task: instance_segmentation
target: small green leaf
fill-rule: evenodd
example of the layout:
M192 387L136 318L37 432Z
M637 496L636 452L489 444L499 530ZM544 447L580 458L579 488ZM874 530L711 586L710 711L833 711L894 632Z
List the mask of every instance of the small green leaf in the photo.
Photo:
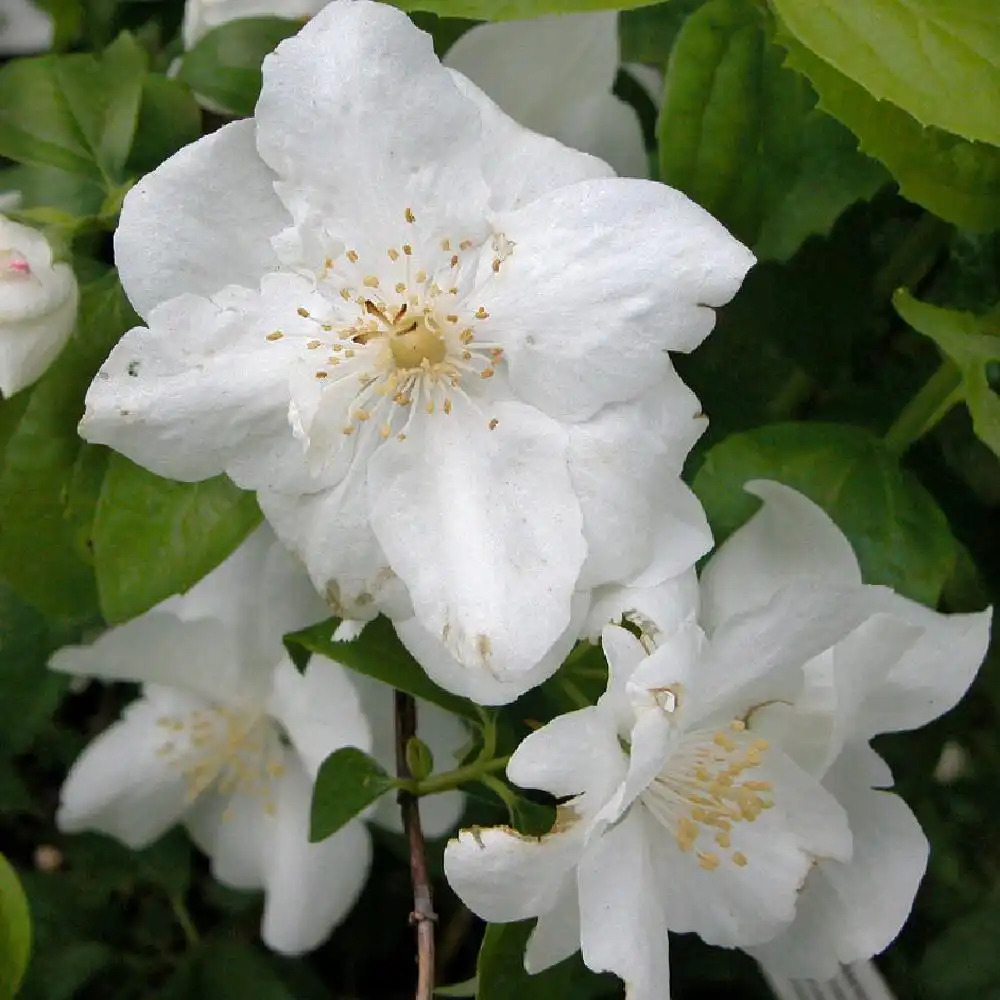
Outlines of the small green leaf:
M0 403L0 552L0 574L19 595L50 615L84 619L97 613L97 590L91 551L93 520L108 450L82 442L76 428L83 414L85 393L91 379L115 342L136 320L114 272L110 272L82 289L77 329L52 367L35 385Z
M874 99L894 103L923 125L937 127L972 139L1000 145L1000 6L990 0L855 0L771 0L772 6L794 37L815 55L865 89Z
M782 52L773 44L759 9L740 0L710 0L687 19L677 38L668 65L664 101L658 124L661 176L664 181L682 190L720 219L763 258L788 259L809 235L828 232L841 213L853 202L869 198L890 179L881 166L858 151L856 139L843 126L815 107L816 97L804 78L782 66Z
M893 303L900 316L914 329L933 340L944 354L954 363L961 377L964 398L972 417L975 434L1000 458L1000 399L990 384L986 367L992 362L1000 361L1000 312L984 316L943 308L919 301L903 289L894 294Z
M295 647L328 657L360 673L374 678L416 697L436 704L450 712L478 722L480 715L473 703L445 691L432 682L419 664L402 645L387 619L380 617L366 625L360 637L350 642L336 642L331 638L339 620L331 619L285 637L286 642L294 652Z
M189 88L182 82L157 74L149 74L143 83L141 103L135 135L128 161L128 168L131 173L143 174L152 170L177 150L199 138L201 131L201 112Z
M427 777L434 771L434 761L432 752L425 742L417 737L411 737L407 742L405 750L405 756L410 776L417 780L421 780Z
M742 490L743 484L753 478L773 479L795 488L822 507L849 539L858 557L866 583L888 585L904 595L934 607L957 561L956 545L946 519L932 497L900 464L879 438L860 428L833 424L805 423L772 425L733 435L710 450L692 485L704 506L719 544L752 515L760 502Z
M932 127L925 127L901 109L886 101L878 101L858 85L793 40L781 33L778 40L788 51L787 64L807 77L819 95L819 106L847 126L858 139L862 150L885 165L898 183L902 194L944 219L967 229L984 232L1000 227L1000 148L989 144L968 141L954 134Z
M184 56L178 78L187 83L194 92L225 111L236 115L247 116L253 113L262 83L261 65L265 56L274 50L282 40L296 33L303 22L273 17L236 19L210 31Z
M395 780L369 755L354 747L343 747L327 757L321 766L314 785L310 823L310 841L317 842L329 837L385 793L395 787Z
M0 1000L12 1000L18 990L28 964L31 944L31 925L30 914L26 897L14 870L0 853Z
M224 476L196 483L180 483L159 477L113 452L109 457L93 523L93 553L102 614L110 622L122 622L139 615L171 595L187 590L226 558L262 519L254 495L242 491Z
M122 180L138 119L146 64L145 52L125 33L99 56L80 54L10 61L0 71L0 154L21 163L51 166L111 187Z
M575 1000L587 1000L606 995L610 976L597 976L585 967L578 953L536 975L529 975L524 968L524 950L534 922L529 920L513 923L488 925L480 949L477 965L477 1000L554 1000L558 998L571 998Z

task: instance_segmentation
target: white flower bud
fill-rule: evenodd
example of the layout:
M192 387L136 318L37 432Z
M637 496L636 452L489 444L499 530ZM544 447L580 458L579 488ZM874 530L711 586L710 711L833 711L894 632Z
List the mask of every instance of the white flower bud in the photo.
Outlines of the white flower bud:
M72 331L75 321L78 298L77 282L71 268L65 263L53 264L51 248L43 235L35 230L0 216L0 393L6 398L35 381L48 367L58 354Z

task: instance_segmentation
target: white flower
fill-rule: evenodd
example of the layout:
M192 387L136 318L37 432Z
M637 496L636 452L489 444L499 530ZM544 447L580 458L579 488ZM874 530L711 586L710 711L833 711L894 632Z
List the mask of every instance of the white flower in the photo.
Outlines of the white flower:
M0 394L7 397L35 381L48 367L59 353L74 328L78 299L78 288L72 269L65 263L53 264L51 248L42 233L0 215Z
M349 745L370 750L372 737L367 711L382 716L382 703L391 704L391 690L363 677L360 692L343 666L315 655L301 676L283 651L282 634L323 617L325 611L305 575L263 528L185 596L172 598L136 620L107 631L90 647L69 647L56 652L51 667L72 674L143 683L142 695L76 761L63 787L57 821L63 831L102 831L137 849L150 843L177 822L183 822L196 843L210 856L214 877L231 887L266 890L262 937L272 949L293 955L316 947L349 911L367 878L371 849L365 824L358 818L321 843L308 843L311 789L320 764L333 750ZM464 741L458 720L425 705L422 733L441 759ZM459 818L461 795L437 796L426 823L431 833L441 833Z
M290 19L305 19L317 13L328 0L186 0L182 30L182 38L185 49L190 49L206 34L213 29L234 20L272 16Z
M632 107L611 93L619 66L618 11L600 11L592 13L547 16L528 20L499 22L477 25L460 37L445 55L444 64L466 75L519 124L603 159L623 176L647 177L649 164L638 119Z
M267 59L256 118L231 124L176 154L128 193L115 244L124 289L148 324L122 338L91 387L81 432L167 477L192 481L223 471L258 495L266 516L343 618L412 618L408 645L433 647L423 665L443 685L482 701L508 701L556 669L558 643L572 644L592 586L642 573L652 585L689 567L711 544L703 512L676 472L703 425L696 401L673 371L667 350L690 350L703 339L753 260L748 251L684 195L658 183L615 178L606 164L521 128L461 75L441 67L426 36L396 9L366 0L335 0ZM637 466L642 480L619 478Z
M0 0L0 54L7 56L37 53L42 52L51 47L54 34L54 26L51 16L29 0Z
M630 1000L661 1000L668 995L667 931L694 931L711 944L746 947L770 966L795 976L827 976L838 962L868 957L893 939L908 911L927 856L922 833L903 801L880 790L892 779L866 741L876 732L919 726L951 706L967 687L986 649L990 615L940 616L879 587L863 587L850 545L820 510L787 487L760 482L753 489L768 501L763 511L721 548L702 576L701 626L692 607L666 625L651 656L630 632L611 626L603 640L610 667L608 689L596 706L559 717L527 738L509 761L508 774L515 783L565 797L552 832L536 840L503 828L463 832L445 851L445 869L452 886L474 911L491 922L539 917L525 956L528 971L540 971L580 948L588 967L612 971L626 981Z

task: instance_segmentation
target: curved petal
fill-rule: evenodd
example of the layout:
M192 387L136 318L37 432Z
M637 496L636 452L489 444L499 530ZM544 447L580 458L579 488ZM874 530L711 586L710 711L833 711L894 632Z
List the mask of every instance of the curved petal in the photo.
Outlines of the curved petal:
M611 95L619 60L616 11L602 11L477 25L460 37L448 51L444 64L461 72L488 94L504 111L523 126L607 161L620 173L644 177L648 171L640 126L634 109Z
M276 813L270 832L265 859L266 898L261 931L265 945L283 954L297 955L317 947L346 916L356 901L366 881L371 862L370 838L363 821L351 821L326 840L312 845L308 839L312 784L302 768L293 764L280 780Z
M412 615L412 609L405 588L392 570L369 524L363 465L355 463L341 482L328 490L303 495L262 492L257 496L263 513L282 542L302 559L314 586L323 597L333 614L346 619L369 620L383 610L391 617Z
M707 563L701 575L702 624L710 634L724 621L753 607L763 605L781 588L803 578L818 578L833 586L861 585L862 579L857 559L846 537L822 509L800 493L778 482L755 480L746 483L743 489L765 501L757 513L722 545Z
M826 783L846 808L854 837L854 852L849 862L824 862L810 874L801 895L795 921L783 934L751 952L769 970L789 977L827 979L835 975L839 965L866 959L884 950L898 934L908 916L928 858L928 843L916 819L902 799L891 793L871 789L864 777L866 757L878 757L867 746L859 745L848 748L831 771Z
M529 734L516 749L507 766L507 777L520 787L544 790L559 798L584 794L599 807L625 776L627 760L619 744L616 731L596 707L589 707L558 716L541 728ZM580 802L573 805L579 811Z
M115 258L124 290L138 313L148 320L154 307L182 294L209 296L232 284L257 289L262 276L279 265L270 241L292 221L273 191L274 176L256 153L253 120L232 122L177 152L133 187L126 196L115 238Z
M767 796L774 804L749 821L733 821L728 839L712 827L702 827L691 851L684 851L645 809L658 875L657 884L671 931L696 932L708 943L726 947L745 946L769 940L793 920L799 892L817 857L849 857L852 837L845 813L833 796L776 750L770 751L753 775L773 785Z
M62 787L56 821L59 828L66 832L98 831L114 837L133 849L144 848L181 819L189 804L187 800L188 783L181 768L170 763L161 752L165 743L164 730L156 723L168 706L162 698L155 706L143 697L127 707L121 719L96 738L73 764ZM182 712L201 704L175 694L172 704Z
M576 878L566 876L551 909L539 916L526 945L524 956L524 968L531 975L537 974L569 957L580 948L580 923L579 898Z
M484 238L483 220L488 193L480 171L482 121L477 107L462 94L436 58L430 36L417 30L405 14L384 4L357 0L327 5L298 34L282 42L264 61L262 90L255 114L259 155L283 178L278 191L291 202L321 212L329 230L351 240L362 256L371 251L381 254L408 236L414 245L446 236ZM416 222L407 225L407 208Z
M579 505L573 493L566 464L566 434L560 425L529 407L514 403L497 403L491 411L499 422L494 431L467 400L458 398L450 415L439 413L412 420L406 441L388 440L375 453L368 465L368 492L372 527L393 569L408 587L417 619L467 668L510 681L537 665L570 623L573 592L585 554ZM529 501L533 516L525 515Z
M167 687L185 689L212 701L229 702L240 693L245 679L235 635L218 620L182 621L171 613L154 610L126 624L109 629L88 646L66 646L54 653L49 662L50 668L60 672L84 677L157 684Z
M986 654L990 638L992 608L976 614L947 615L941 614L891 592L879 594L877 609L923 631L915 642L893 665L881 685L875 688L861 706L855 732L864 739L878 733L915 729L921 727L953 707L966 692Z
M80 433L89 441L106 444L159 475L184 481L200 480L225 471L241 486L251 489L319 489L326 483L311 476L300 441L295 439L289 421L289 371L313 331L308 320L295 314L295 303L307 294L303 281L289 276L277 276L265 285L265 294L233 292L217 302L185 293L156 308L149 316L149 328L133 328L118 342L89 388ZM277 329L285 331L281 339L267 339Z
M645 828L640 814L631 814L591 842L580 863L578 874L583 962L594 971L610 971L626 982L626 1000L662 1000L669 995L668 923L656 890L656 880Z
M484 920L503 923L531 918L549 912L557 902L565 879L579 858L582 846L582 824L574 824L570 828L536 838L523 835L507 827L463 830L446 845L444 856L444 870L449 883L465 905Z
M446 770L458 765L460 751L469 744L468 730L461 719L431 703L417 698L417 728L420 739L428 746L434 759L436 770ZM395 764L393 688L370 677L356 675L352 678L359 695L362 707L372 732L371 755L388 770L394 770ZM420 798L421 826L426 836L437 837L453 829L460 819L465 807L465 795L456 790ZM403 832L399 807L393 796L383 796L376 802L371 820L392 831Z
M578 181L614 176L614 171L608 164L594 156L563 145L556 140L523 127L503 112L494 101L462 73L451 70L457 88L478 107L484 121L488 123L481 136L483 162L482 169L490 194L489 207L493 210L512 210L528 204L545 193Z
M506 352L511 386L519 397L556 417L586 420L606 404L634 399L670 376L669 350L690 351L710 332L716 319L712 307L724 305L735 294L754 257L713 218L679 192L660 183L612 178L585 181L552 191L519 210L495 213L491 223L514 247L495 280L481 286L478 294L491 318L490 329Z
M366 751L372 746L372 734L351 676L343 666L323 656L313 655L301 675L286 655L278 664L274 673L274 685L268 710L284 727L308 774L313 781L325 758L341 747L352 746Z
M269 826L276 821L266 808L268 802L261 796L238 792L226 797L213 790L199 799L185 816L184 823L193 841L209 857L212 875L219 882L232 888L244 890L263 889L265 853L269 837Z
M12 321L0 320L0 396L9 397L37 380L57 358L74 329L78 303L78 291L72 271L64 264L57 264L53 269L53 277L61 287L56 308L37 316Z
M54 35L54 23L51 15L42 10L29 0L5 0L2 27L0 31L0 53L5 56L38 53L50 48Z
M628 581L635 587L653 586L692 567L711 546L711 533L700 504L679 476L688 453L707 425L696 397L670 367L664 380L637 400L604 408L588 421L570 426L569 466L575 492L580 499L589 554L581 574L581 587Z
M611 585L596 588L592 593L592 602L583 635L592 640L596 639L607 624L619 624L624 618L633 621L655 641L690 616L697 614L699 603L698 578L693 569L653 587L642 587Z
M572 598L570 623L563 633L535 666L519 674L508 677L497 677L484 671L470 669L458 662L445 646L413 617L393 623L397 634L407 649L421 665L432 680L447 690L468 698L482 705L503 705L511 702L549 678L558 670L576 643L586 612L588 601L585 593L577 592Z

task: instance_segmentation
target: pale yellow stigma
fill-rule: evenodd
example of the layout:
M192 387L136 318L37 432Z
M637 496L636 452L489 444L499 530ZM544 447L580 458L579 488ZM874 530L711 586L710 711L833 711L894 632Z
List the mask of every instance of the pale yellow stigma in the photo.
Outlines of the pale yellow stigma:
M420 368L426 364L435 365L442 363L447 356L447 347L441 336L430 328L423 320L414 320L390 333L389 342L393 358L399 368L404 369Z

